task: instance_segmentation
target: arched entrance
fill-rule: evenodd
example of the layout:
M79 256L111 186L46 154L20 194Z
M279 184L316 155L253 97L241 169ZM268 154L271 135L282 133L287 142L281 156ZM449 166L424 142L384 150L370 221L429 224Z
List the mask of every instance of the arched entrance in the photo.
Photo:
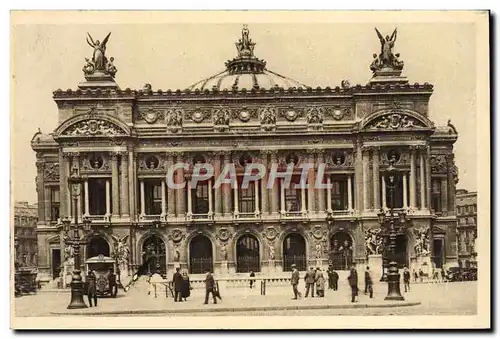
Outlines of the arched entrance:
M108 242L101 236L93 236L88 243L87 247L86 254L87 259L93 257L100 255L108 256L109 258L110 254L110 248Z
M336 233L331 237L330 246L330 260L332 261L333 269L338 270L348 270L353 262L353 242L351 236L346 232L341 231Z
M212 244L209 238L204 235L196 235L191 241L189 246L190 252L189 265L190 273L195 274L200 274L204 273L208 270L213 273L213 257Z
M407 246L408 241L407 240L407 236L404 234L399 234L396 236L395 251L395 259L398 264L398 268L409 267L408 259Z
M252 235L246 234L239 238L236 244L236 272L241 273L246 273L251 271L256 272L260 272L260 260L259 243L256 237Z
M142 255L143 265L146 264L145 270L147 274L151 273L155 273L158 268L161 274L166 274L166 246L164 241L159 236L155 235L151 235L143 242L142 249Z
M299 271L305 271L307 266L306 247L306 242L304 238L301 234L297 233L290 233L284 238L283 245L283 271L291 271L291 265L294 263Z

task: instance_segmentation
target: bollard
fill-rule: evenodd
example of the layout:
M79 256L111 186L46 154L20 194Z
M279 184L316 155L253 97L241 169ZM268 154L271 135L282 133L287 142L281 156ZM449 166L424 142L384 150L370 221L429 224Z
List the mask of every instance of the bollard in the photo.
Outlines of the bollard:
M265 295L266 293L266 284L265 280L262 280L261 283L261 295Z

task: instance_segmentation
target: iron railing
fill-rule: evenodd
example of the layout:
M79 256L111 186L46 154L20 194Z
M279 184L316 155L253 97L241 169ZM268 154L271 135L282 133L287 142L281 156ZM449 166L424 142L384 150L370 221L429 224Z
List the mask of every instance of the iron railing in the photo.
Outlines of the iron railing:
M190 261L189 272L192 274L202 274L207 272L208 271L213 272L213 259L211 258L191 258Z
M301 271L305 271L307 266L307 259L305 255L284 255L283 260L283 271L292 271L291 265L295 263L297 270Z
M260 270L260 260L259 256L239 256L241 257L237 257L236 268L236 272L239 273L247 273L251 271L255 272L259 272Z

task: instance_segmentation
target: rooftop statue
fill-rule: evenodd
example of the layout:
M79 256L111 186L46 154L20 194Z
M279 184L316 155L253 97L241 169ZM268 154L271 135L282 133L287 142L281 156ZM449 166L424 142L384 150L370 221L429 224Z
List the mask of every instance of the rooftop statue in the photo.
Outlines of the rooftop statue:
M242 38L237 41L236 46L238 51L239 57L253 57L253 51L255 44L249 37L249 33L248 26L244 24L242 31Z
M83 71L85 75L92 75L98 73L108 75L114 77L117 71L117 70L113 63L114 59L112 56L108 61L106 54L106 46L110 36L111 31L104 39L101 43L99 40L93 40L92 36L88 33L86 40L90 47L94 48L92 59L85 58L87 64L83 67Z
M394 54L393 50L397 36L397 29L395 29L390 37L388 35L384 38L383 36L377 28L374 28L376 32L381 44L381 49L380 54L373 54L374 59L371 65L370 64L370 69L374 72L381 70L385 68L396 70L402 70L404 63L398 60L399 56L399 53Z

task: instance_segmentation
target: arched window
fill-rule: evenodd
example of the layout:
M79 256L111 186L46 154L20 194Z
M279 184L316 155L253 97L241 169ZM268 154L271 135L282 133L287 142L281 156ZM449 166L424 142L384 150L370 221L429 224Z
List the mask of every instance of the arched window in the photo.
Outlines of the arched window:
M99 255L110 256L110 248L108 243L103 237L99 236L95 236L90 239L90 240L87 246L87 258L89 258L94 257Z
M331 239L330 248L330 259L335 270L348 270L353 262L353 242L351 237L348 233L340 231L334 234Z
M306 247L306 242L304 238L301 234L297 233L291 233L284 238L283 245L283 271L291 271L291 265L294 263L299 271L305 271L307 266Z
M252 235L244 235L238 239L236 246L236 254L237 258L236 263L236 271L239 273L244 273L252 271L255 272L260 272L260 262L259 243L256 237Z
M146 273L154 273L158 271L161 275L166 273L166 247L165 243L159 236L155 235L150 235L144 242L142 246L142 255L143 265L146 264Z
M213 272L213 257L212 244L209 238L203 235L196 235L191 241L189 246L190 250L189 255L190 255L189 262L190 273L195 274L201 274L207 271Z

